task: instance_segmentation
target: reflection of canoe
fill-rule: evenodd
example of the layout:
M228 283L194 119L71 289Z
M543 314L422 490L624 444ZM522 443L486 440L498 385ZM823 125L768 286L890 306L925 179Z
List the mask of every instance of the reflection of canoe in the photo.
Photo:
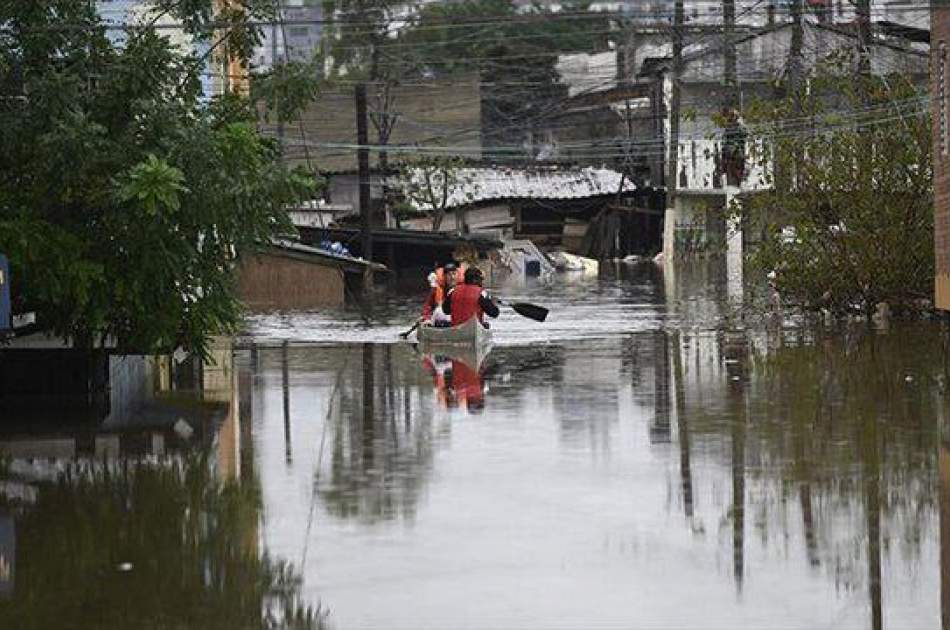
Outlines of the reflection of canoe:
M437 348L448 347L464 349L481 350L487 348L491 343L491 332L480 324L475 317L459 326L447 328L440 328L428 326L417 328L417 340L422 348Z
M480 347L456 345L430 345L424 347L424 357L435 364L444 359L459 361L463 363L476 372L480 372L492 348L490 343Z

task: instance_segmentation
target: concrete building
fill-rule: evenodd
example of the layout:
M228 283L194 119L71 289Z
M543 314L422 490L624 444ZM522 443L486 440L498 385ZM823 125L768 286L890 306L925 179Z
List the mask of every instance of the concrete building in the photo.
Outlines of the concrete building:
M264 27L263 41L255 50L252 62L253 70L266 71L272 67L276 55L277 61L294 61L309 62L320 49L323 32L323 12L322 3L318 0L281 0L282 24L275 24Z
M935 290L935 305L941 309L950 310L950 120L950 104L948 100L948 82L950 78L948 67L948 47L950 43L950 3L946 0L933 0L932 7L931 92L933 135L933 165L935 214L934 219L936 267Z
M152 3L147 0L96 0L96 9L102 20L112 41L120 46L127 40L127 27L150 22L154 19L152 15ZM182 29L178 25L175 18L170 15L159 16L155 23L158 32L183 52L193 50L200 55L208 50L209 42L197 42ZM201 74L202 91L206 97L221 93L228 84L220 64L208 62L207 71Z

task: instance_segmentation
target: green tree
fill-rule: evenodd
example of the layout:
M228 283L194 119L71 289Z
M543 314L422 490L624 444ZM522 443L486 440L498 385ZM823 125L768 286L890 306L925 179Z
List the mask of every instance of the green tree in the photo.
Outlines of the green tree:
M768 166L771 190L747 196L737 205L748 224L762 227L762 239L752 254L753 265L771 274L776 287L785 300L811 310L826 309L838 315L853 312L868 314L883 301L897 313L919 309L932 294L934 266L930 122L918 90L907 76L870 77L843 72L836 61L811 79L807 88L784 99L754 105L745 112L745 119L762 134L750 138L756 158Z
M39 0L28 3L0 0L0 185L0 249L11 258L16 305L36 312L42 326L85 347L109 336L123 349L140 352L168 351L179 345L202 351L211 335L232 332L240 316L234 283L236 260L273 236L293 230L283 207L312 193L312 178L284 169L276 145L255 132L255 113L245 98L232 94L208 100L201 92L201 77L218 52L247 56L260 37L250 20L267 16L271 0L245 0L215 14L213 0L158 1L149 23L112 38L90 3L67 0ZM196 44L194 51L182 51L152 26L164 14L181 22Z

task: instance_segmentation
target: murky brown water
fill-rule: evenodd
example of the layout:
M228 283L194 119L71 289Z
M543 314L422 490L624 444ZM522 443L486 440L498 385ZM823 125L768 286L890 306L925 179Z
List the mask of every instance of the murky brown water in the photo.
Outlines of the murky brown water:
M932 325L804 334L793 328L745 330L726 320L714 275L691 273L670 277L643 270L616 279L586 279L561 288L529 287L508 292L552 307L551 320L541 326L507 313L495 326L497 345L484 361L422 355L409 343L392 343L410 315L405 308L378 305L371 328L353 314L257 317L234 357L235 393L200 444L166 436L162 456L123 452L97 467L95 457L9 458L0 493L0 556L15 543L15 569L0 587L0 627L32 627L255 627L264 609L276 625L306 606L321 606L322 623L337 628L635 627L756 628L939 628L950 597L941 595L941 567L950 568L950 531L941 539L940 509L950 510L950 451L941 451L948 371L940 328ZM0 435L0 452L20 438Z

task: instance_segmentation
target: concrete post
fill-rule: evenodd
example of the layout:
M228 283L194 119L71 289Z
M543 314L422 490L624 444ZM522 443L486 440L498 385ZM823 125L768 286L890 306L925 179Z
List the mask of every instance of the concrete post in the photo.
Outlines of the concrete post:
M732 305L740 305L743 300L743 232L740 218L727 214L726 238L727 297ZM729 213L732 202L739 189L734 187L726 187L724 212Z

